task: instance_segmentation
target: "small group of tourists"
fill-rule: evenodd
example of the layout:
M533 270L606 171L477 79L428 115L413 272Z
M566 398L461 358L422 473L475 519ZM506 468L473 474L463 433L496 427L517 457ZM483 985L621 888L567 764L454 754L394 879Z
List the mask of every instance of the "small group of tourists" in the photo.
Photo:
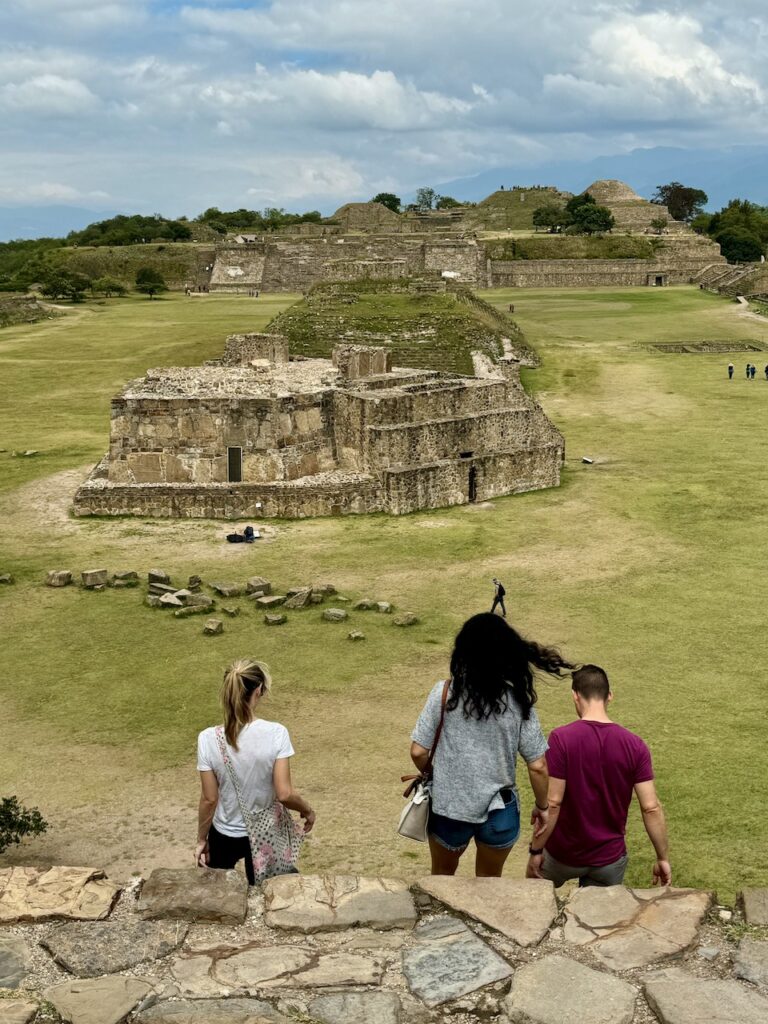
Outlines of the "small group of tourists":
M745 376L747 380L754 380L757 372L756 366L750 362L748 362L745 367ZM729 380L734 378L734 364L730 362L727 368L728 376ZM766 364L764 370L765 378L768 382L768 364Z
M459 630L451 656L449 677L433 686L411 736L411 756L429 804L426 826L433 875L453 875L470 843L474 840L476 876L497 878L520 835L524 815L517 777L518 754L524 763L533 797L526 877L550 879L557 887L572 878L582 887L622 884L628 861L624 832L633 795L637 797L645 828L654 849L653 884L671 884L666 823L656 792L650 751L644 741L608 717L613 696L606 672L595 664L569 664L556 649L525 639L500 615L488 611L471 617ZM270 689L270 674L262 663L244 659L231 664L225 675L222 695L224 725L205 729L198 738L198 766L202 783L196 863L213 868L233 868L242 858L251 885L271 876L295 871L302 839L315 823L315 810L292 786L289 761L294 752L286 727L257 717L260 703ZM535 672L560 677L570 672L575 720L544 735L536 710ZM298 811L302 826L290 815Z

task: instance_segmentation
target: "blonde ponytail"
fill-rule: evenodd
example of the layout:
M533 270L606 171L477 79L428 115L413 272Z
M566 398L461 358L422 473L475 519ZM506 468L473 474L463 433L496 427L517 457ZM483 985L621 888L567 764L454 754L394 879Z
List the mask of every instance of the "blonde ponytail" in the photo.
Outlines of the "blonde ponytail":
M224 725L227 742L234 750L238 749L237 740L241 730L253 719L251 699L255 691L261 686L261 695L268 693L271 687L271 678L267 667L263 664L250 659L237 659L225 671L221 694L221 698L224 714Z

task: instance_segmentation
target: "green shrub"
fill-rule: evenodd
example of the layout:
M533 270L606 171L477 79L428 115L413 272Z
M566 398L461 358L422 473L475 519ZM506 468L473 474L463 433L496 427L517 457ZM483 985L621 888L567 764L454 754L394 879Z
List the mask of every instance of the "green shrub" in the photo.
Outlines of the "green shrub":
M21 804L15 796L0 799L0 854L4 852L11 844L18 844L25 836L39 835L45 832L48 826L37 808L28 809Z

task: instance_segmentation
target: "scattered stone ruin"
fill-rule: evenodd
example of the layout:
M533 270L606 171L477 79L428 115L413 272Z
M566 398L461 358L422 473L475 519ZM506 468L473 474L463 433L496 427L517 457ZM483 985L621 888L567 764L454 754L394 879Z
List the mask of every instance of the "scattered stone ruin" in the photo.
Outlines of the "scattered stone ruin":
M332 359L290 358L286 339L273 333L230 336L221 359L199 367L153 369L128 385L112 402L109 452L74 497L76 515L141 515L195 517L272 516L289 517L372 512L405 513L472 502L533 489L558 486L564 453L563 437L520 384L518 359L507 356L482 376L392 367L388 348L347 344L335 346Z
M0 869L0 935L0 1024L41 1024L54 1018L77 1024L310 1024L618 1024L764 1024L768 1017L768 941L765 936L768 889L745 889L736 908L716 907L713 893L683 888L591 887L557 892L543 879L424 877L412 883L400 879L326 875L283 875L250 890L240 871L159 868L123 887L98 870L74 867Z

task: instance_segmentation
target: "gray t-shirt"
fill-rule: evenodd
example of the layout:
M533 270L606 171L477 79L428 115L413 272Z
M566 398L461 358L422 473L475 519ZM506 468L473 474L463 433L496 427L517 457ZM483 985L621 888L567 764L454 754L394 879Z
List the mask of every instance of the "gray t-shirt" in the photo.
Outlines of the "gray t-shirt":
M444 725L433 763L432 808L439 815L461 821L481 823L487 819L489 812L505 805L498 791L510 787L516 792L516 760L518 752L528 764L541 757L548 749L535 709L531 709L528 721L523 720L520 709L510 692L509 708L501 715L482 721L464 716L462 702L454 711L446 711ZM439 682L431 691L410 738L424 748L431 749L439 722L444 682Z

